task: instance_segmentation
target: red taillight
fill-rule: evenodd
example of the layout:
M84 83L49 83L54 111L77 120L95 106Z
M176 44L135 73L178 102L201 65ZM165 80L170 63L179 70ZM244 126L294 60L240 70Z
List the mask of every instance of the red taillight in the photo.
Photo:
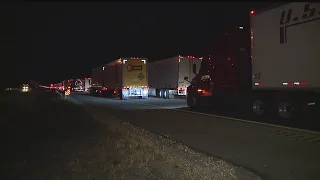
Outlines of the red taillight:
M114 90L113 93L116 94L117 92L118 91Z
M254 14L255 12L253 9L250 13L250 14Z
M102 90L105 91L108 89L104 87L103 86Z

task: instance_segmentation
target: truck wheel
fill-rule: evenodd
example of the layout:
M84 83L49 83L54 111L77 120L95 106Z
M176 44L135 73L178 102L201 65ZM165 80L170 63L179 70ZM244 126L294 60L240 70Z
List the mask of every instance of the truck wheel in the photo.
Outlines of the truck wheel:
M254 114L258 116L261 116L265 114L266 110L266 104L264 103L260 100L254 100L252 104L252 109Z
M119 95L120 100L124 100L125 98L123 92L123 90L122 89L118 90L120 92L118 93Z
M283 119L291 119L297 116L298 112L298 107L293 104L292 102L288 101L280 101L277 108L279 117Z
M187 98L187 104L191 109L195 109L197 107L198 101L197 103L197 98L196 97L188 96L188 94L186 100Z
M120 100L123 100L123 95L122 90L119 90L119 96Z
M164 90L162 89L160 89L159 93L159 97L162 98L164 98Z
M164 92L164 99L169 99L169 89L165 89Z

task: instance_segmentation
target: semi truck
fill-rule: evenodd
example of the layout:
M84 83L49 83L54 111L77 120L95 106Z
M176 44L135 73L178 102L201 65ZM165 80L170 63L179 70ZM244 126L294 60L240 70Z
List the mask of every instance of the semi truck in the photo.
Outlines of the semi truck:
M91 78L86 78L82 80L83 84L82 82L83 86L83 90L86 92L88 92L91 86Z
M94 96L98 96L102 94L101 89L102 91L102 85L103 81L102 74L102 70L104 70L104 66L98 66L100 67L96 67L92 69L91 82L92 83L90 88L89 91L90 95Z
M83 85L84 82L80 79L75 79L74 84L74 91L79 92L83 92L84 90L84 83Z
M105 65L92 70L92 81L93 83L91 88L92 94L104 96L113 96L115 95L120 97L120 99L127 99L131 97L138 97L144 99L148 97L148 87L147 62L147 58L120 58Z
M70 80L66 80L62 81L62 89L63 91L68 88L71 88L71 85Z
M191 80L186 77L185 80L191 81L191 85L187 88L187 104L191 107L209 106L214 107L222 106L226 108L236 107L239 110L243 111L250 110L255 116L275 115L283 119L290 119L294 117L299 117L312 109L318 109L317 105L319 101L320 77L319 71L320 63L319 59L320 55L319 47L320 39L320 3L299 2L282 4L262 11L250 11L250 28L241 27L235 28L217 38L215 45L202 62L199 73Z
M179 56L181 55L153 62L148 64L148 72L149 96L153 96L162 98L166 99L175 97L173 96L185 97L187 88L191 84L183 79L186 77L192 79L195 75L192 69L195 68L197 73L200 68L202 58L198 58L193 56Z
M70 90L74 92L76 88L76 79L70 79L68 80L70 84Z

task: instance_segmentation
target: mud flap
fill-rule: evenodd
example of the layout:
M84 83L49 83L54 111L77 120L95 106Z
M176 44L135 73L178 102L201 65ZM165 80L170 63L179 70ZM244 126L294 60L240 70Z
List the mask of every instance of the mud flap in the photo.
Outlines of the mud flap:
M123 100L127 100L129 97L129 90L127 89L122 89L122 90L120 94L120 99Z

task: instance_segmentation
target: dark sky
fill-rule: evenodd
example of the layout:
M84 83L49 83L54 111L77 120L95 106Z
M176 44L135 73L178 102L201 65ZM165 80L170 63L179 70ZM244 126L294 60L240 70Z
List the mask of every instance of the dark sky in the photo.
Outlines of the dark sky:
M249 27L248 10L265 7L267 3L178 3L83 3L31 3L5 4L1 5L1 48L2 70L3 76L10 85L18 83L27 82L31 79L46 83L52 83L71 78L81 78L90 76L92 68L124 56L146 57L152 60L156 60L177 55L188 55L201 56L206 52L216 36L227 27L241 25Z

